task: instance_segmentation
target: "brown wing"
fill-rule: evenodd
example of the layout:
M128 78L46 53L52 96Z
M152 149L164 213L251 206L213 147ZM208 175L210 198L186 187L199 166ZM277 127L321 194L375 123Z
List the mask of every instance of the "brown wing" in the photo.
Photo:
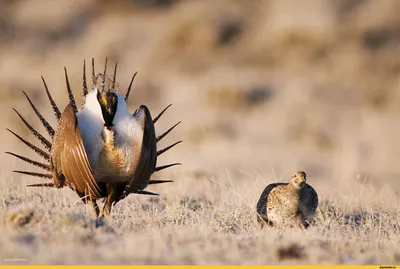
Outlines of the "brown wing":
M146 106L142 105L139 109L138 113L144 113L144 119L141 123L143 130L143 137L141 145L140 153L140 157L137 164L135 173L129 184L125 189L125 195L146 188L149 182L151 174L153 173L156 166L157 153L156 144L156 140L154 124L151 116L150 112Z
M96 199L100 197L100 189L95 180L91 169L83 143L80 133L78 122L72 105L68 105L61 116L58 129L62 130L63 135L60 141L60 147L59 162L61 166L61 170L67 183L72 183L76 191L79 195L89 195Z

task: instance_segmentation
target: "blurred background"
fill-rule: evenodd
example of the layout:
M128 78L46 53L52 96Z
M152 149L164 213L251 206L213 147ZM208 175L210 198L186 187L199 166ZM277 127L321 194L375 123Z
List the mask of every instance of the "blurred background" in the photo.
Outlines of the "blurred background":
M82 66L85 58L89 74L91 57L95 58L97 72L102 72L105 58L108 57L110 74L115 62L119 62L117 75L120 91L124 93L134 72L139 71L134 83L129 103L132 112L141 104L147 104L154 116L169 104L174 104L155 126L159 134L181 119L182 124L161 142L161 147L182 139L183 143L159 158L159 165L179 161L185 165L164 172L160 177L170 177L179 182L181 177L241 182L260 177L267 184L271 180L285 181L297 170L306 170L310 183L330 188L351 181L363 181L379 188L385 185L399 193L400 187L400 0L282 0L278 1L234 0L189 0L117 0L113 1L75 0L0 0L0 126L0 150L21 153L28 151L15 137L5 131L6 126L33 141L33 137L11 109L15 107L36 127L45 132L21 93L24 89L54 126L55 120L40 78L44 77L59 106L63 108L68 104L63 68L67 67L75 97L79 100L82 84ZM28 167L20 161L4 154L1 158L1 174L19 181L19 176L10 174L12 169Z

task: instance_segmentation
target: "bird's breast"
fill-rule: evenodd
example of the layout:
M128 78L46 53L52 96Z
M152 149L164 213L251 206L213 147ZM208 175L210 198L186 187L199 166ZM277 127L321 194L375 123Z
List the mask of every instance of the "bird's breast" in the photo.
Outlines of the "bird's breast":
M126 132L114 127L111 129L104 128L101 136L104 143L104 147L99 156L95 171L96 176L95 177L98 181L113 182L126 182L130 181L134 174L136 169L140 152L138 145L141 140L140 134L136 134L135 132Z

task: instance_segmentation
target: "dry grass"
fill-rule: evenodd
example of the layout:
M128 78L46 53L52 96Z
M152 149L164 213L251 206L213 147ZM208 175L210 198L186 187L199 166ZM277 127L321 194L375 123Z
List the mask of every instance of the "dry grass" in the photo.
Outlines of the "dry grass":
M36 189L27 189L10 178L1 183L0 208L3 220L0 227L3 235L0 241L3 263L16 264L6 259L18 258L20 263L37 264L219 264L398 264L400 260L400 209L393 192L389 189L378 191L355 181L349 189L340 186L325 188L317 184L316 189L320 191L320 206L314 225L307 230L270 228L260 230L255 217L255 204L262 187L270 181L255 177L241 187L231 181L238 182L239 178L218 180L211 178L180 175L179 179L170 185L156 188L164 195L158 197L132 196L116 205L110 218L103 222L91 220L85 212L86 208L70 190ZM194 193L187 196L181 193Z
M118 83L121 90L126 88L133 73L139 70L130 99L130 110L134 111L140 104L146 104L154 115L170 103L174 104L156 125L156 133L161 133L178 121L183 121L162 143L161 147L181 139L185 142L160 157L159 165L181 161L184 165L155 176L176 180L173 184L148 188L163 195L159 198L132 196L116 205L110 218L104 223L97 223L86 216L86 209L70 190L28 189L24 185L38 181L10 173L14 169L22 170L30 166L4 155L0 164L0 233L0 263L14 264L19 263L198 264L269 264L274 263L379 264L400 263L399 207L400 177L400 79L399 0L306 0L256 1L234 0L153 1L141 0L129 1L59 0L56 5L51 1L20 0L16 1L0 1L0 114L0 151L26 152L26 148L3 129L10 128L28 139L34 139L10 108L16 107L28 121L43 131L20 91L25 90L54 126L55 121L39 78L43 75L59 106L63 109L67 103L63 67L67 67L75 97L81 93L82 61L95 57L98 71L107 55L111 65L119 61ZM306 170L309 182L320 194L320 211L313 226L307 230L258 229L255 216L255 205L264 187L271 182L286 181L297 170Z

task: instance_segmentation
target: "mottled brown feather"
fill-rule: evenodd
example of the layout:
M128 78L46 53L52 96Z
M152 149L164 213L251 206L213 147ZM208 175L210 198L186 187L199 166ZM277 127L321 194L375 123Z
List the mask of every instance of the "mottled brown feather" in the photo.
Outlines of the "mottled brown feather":
M70 103L64 111L60 119L57 134L60 133L60 139L54 142L58 144L59 155L59 164L55 165L61 165L61 171L67 183L72 183L78 193L86 193L97 199L101 197L100 193L100 189L95 180L91 169L83 143L80 133L78 122L73 107ZM60 167L56 167L59 172L60 172Z
M257 219L261 226L265 224L272 226L290 225L291 226L299 224L306 228L307 228L312 220L318 205L318 196L314 189L309 185L305 183L304 187L300 188L296 188L292 182L290 183L276 183L270 184L266 187L261 195L257 204Z

